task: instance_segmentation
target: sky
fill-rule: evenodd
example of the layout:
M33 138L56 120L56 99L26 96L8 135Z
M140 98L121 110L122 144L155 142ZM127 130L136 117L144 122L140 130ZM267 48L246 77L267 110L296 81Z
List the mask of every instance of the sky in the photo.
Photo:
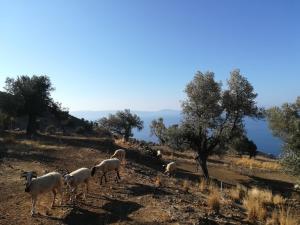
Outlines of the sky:
M231 71L236 68L240 69L242 74L248 78L258 95L257 101L260 106L268 107L294 101L300 93L300 1L294 0L194 0L157 0L95 1L87 0L77 1L73 0L29 1L0 0L0 91L4 85L6 77L15 77L21 75L49 75L55 90L52 95L55 100L60 102L71 111L80 110L114 110L127 108L140 110L180 109L180 101L185 99L184 89L187 83L191 81L196 71L214 71L216 80L225 85Z

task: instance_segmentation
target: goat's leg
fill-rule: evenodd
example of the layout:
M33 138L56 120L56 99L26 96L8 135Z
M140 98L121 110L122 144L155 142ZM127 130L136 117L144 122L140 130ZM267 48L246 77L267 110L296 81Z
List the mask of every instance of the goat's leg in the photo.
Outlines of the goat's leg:
M55 202L56 194L56 190L54 189L52 190L53 196L53 200L51 206L52 209L53 207Z
M105 175L102 175L100 179L100 185L102 185L103 176Z
M104 173L105 183L107 183L107 180L106 173Z
M63 190L61 186L59 189L58 187L58 192L60 195L61 199L59 205L62 205L64 196L63 194Z
M35 210L37 199L37 197L36 196L32 196L32 205L31 216L34 216L35 214Z

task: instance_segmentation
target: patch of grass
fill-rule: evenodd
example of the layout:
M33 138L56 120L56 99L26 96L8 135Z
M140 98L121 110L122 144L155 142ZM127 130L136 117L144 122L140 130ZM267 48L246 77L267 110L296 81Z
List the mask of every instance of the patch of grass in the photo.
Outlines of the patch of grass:
M259 220L261 221L265 219L267 215L267 212L265 208L261 202L256 198L254 198L251 196L246 196L243 201L243 205L246 210L247 215L247 219L251 222L255 222L255 221Z
M266 222L266 225L297 225L300 223L299 216L293 212L292 212L290 207L286 208L282 206L278 208L280 209L278 210L274 210L272 213L272 214L271 218L268 218Z
M257 200L258 201L263 204L268 203L270 204L273 203L273 195L271 191L269 190L262 190L255 187L256 188L252 188L249 192L248 190L248 196L252 198Z
M251 188L253 189L249 190L246 196L243 200L243 205L246 210L247 215L247 219L251 222L255 222L256 220L263 221L266 219L267 215L267 211L265 205L266 204L270 203L269 204L273 203L273 196L271 191L267 190L263 190L256 188Z
M208 182L204 179L200 179L199 186L199 190L202 192L206 191L208 188Z
M184 192L188 193L190 188L191 183L187 180L184 180L183 183L183 188Z
M281 195L277 194L274 196L273 197L273 204L276 205L283 205L285 202L286 201L285 198L284 199Z
M243 197L244 198L246 194L246 192L244 188L243 189L241 185L238 185L234 188L232 188L228 190L228 194L230 198L236 202L242 201Z
M219 190L215 188L211 190L209 195L208 196L207 200L207 204L211 210L212 210L217 213L219 213L221 205L221 196Z
M278 218L279 222L280 225L298 225L300 223L299 216L300 215L296 215L293 211L292 213L291 208L287 207L289 208L280 207L279 212Z
M251 169L255 168L269 170L277 170L281 169L281 165L277 162L273 161L267 161L265 162L254 159L251 159L244 157L241 158L233 161L237 166L247 167Z

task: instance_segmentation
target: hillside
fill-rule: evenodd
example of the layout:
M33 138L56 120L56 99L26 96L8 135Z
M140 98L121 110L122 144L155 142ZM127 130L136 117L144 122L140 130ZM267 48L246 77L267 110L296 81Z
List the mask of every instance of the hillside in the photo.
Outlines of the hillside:
M249 224L245 210L240 201L233 201L228 197L229 189L235 187L237 183L241 184L245 187L257 186L270 189L274 194L280 194L287 198L287 204L300 215L300 194L292 190L294 178L283 173L276 167L267 167L267 165L278 165L275 160L259 157L255 162L261 162L247 168L247 164L241 164L241 159L228 155L222 158L214 157L209 160L209 171L216 184L218 191L222 180L222 190L220 199L221 205L219 213L214 212L208 204L209 188L199 187L199 176L192 152L172 154L169 149L158 147L153 147L162 149L164 157L162 161L151 156L141 149L138 145L128 144L105 138L67 137L42 135L36 140L25 140L21 134L15 134L15 137L8 136L1 139L0 144L1 153L0 170L0 224L66 224L75 225L84 224L88 225L105 224ZM49 209L51 201L51 194L47 194L39 199L37 210L40 214L32 218L30 215L31 203L29 195L24 192L23 180L19 179L21 170L36 170L40 176L46 172L64 168L71 171L81 167L91 167L102 160L108 158L114 150L123 147L127 152L127 164L121 171L121 183L113 182L114 174L110 175L109 182L100 186L98 178L94 178L90 185L90 190L86 201L80 198L80 193L75 205L65 204ZM162 165L174 159L180 166L174 177L168 177L162 173ZM263 221L255 224L266 224ZM274 206L268 205L269 209Z

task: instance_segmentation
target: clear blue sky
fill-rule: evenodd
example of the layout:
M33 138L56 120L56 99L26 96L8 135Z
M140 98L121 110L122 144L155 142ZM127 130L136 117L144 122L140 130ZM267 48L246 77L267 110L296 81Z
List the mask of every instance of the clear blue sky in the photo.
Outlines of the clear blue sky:
M137 110L180 109L180 102L185 96L183 92L186 83L191 80L197 70L215 72L217 80L226 81L232 69L239 68L254 86L259 95L258 100L259 105L264 106L278 105L287 101L294 101L300 90L300 1L284 0L280 1L272 0L234 0L180 1L176 0L96 1L53 1L0 1L0 87L4 87L4 81L7 76L13 77L20 75L46 74L50 77L56 89L52 96L71 110L105 110L131 108Z

